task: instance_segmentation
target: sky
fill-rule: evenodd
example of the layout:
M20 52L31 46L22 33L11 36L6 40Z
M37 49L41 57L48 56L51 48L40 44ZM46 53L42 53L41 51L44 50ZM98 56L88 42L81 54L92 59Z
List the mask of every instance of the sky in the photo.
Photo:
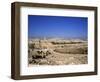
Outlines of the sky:
M77 37L82 38L87 38L88 26L88 19L85 17L74 17L58 16L50 16L34 15L28 15L28 36L29 38L34 37L49 37L64 38L79 38Z

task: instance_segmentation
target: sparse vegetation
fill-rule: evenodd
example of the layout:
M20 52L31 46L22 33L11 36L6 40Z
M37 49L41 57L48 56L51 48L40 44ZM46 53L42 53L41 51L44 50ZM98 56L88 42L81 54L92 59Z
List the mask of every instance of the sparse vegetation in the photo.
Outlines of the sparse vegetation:
M73 41L67 42L56 42L52 41L54 42L50 42L55 45L62 44L78 44L83 42L71 42Z

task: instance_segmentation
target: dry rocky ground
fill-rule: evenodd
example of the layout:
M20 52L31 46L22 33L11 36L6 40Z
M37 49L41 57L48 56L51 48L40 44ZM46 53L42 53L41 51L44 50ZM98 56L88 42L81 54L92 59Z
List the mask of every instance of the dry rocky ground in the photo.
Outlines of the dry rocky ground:
M28 58L29 66L36 65L70 65L74 64L75 65L82 64L86 64L88 63L87 58L87 54L88 50L87 45L87 41L77 40L54 40L56 39L50 40L45 40L36 39L32 40L29 40L28 47L29 47L28 52Z

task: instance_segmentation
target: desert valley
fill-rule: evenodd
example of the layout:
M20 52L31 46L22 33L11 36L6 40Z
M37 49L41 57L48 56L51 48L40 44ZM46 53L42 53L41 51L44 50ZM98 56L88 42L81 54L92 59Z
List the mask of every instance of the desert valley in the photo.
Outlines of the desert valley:
M88 58L87 53L88 55L88 49L87 40L75 39L69 39L53 38L48 38L50 39L42 38L43 39L36 38L32 38L28 40L28 64L29 66L38 65L73 65L86 64L88 63L87 58Z

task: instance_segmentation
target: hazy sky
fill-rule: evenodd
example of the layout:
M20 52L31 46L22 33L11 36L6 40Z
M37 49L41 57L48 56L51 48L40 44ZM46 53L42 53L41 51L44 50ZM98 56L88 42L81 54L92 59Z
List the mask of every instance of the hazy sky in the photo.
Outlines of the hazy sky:
M87 18L79 17L72 17L56 16L49 16L33 15L28 15L28 37L59 37L74 38L80 37L82 38L86 38L87 36L88 23L88 19Z

